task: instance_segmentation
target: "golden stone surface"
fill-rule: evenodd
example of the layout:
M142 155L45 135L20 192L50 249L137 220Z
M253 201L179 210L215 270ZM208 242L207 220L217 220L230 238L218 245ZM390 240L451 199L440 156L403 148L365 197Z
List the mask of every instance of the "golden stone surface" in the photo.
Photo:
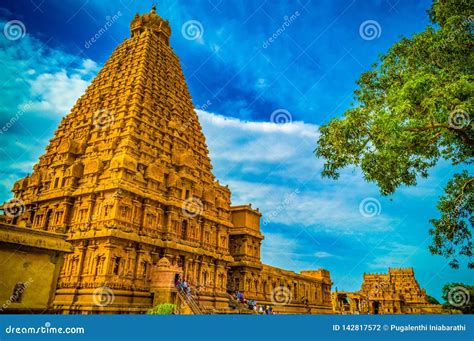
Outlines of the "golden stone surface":
M299 274L262 264L260 260L260 247L263 237L260 231L260 213L249 206L231 207L230 190L215 179L203 134L178 59L169 44L171 30L168 22L159 17L154 9L149 13L135 16L131 24L131 37L117 47L91 84L62 121L31 175L15 183L13 190L15 197L24 203L25 209L21 215L10 219L10 223L36 230L64 233L75 250L66 256L59 277L53 306L64 313L143 313L159 302L177 302L173 274L181 274L199 294L199 304L209 310L227 312L229 308L228 290L240 290L247 299L256 299L259 304L270 304L275 306L274 311L294 313L331 313L331 280L327 270L306 271ZM113 298L106 304L98 304L96 296L105 289L113 291ZM287 299L282 305L274 305L274 294L281 291Z
M427 297L425 289L421 289L415 277L413 268L389 268L388 273L382 273L364 274L363 281L361 288L358 292L334 292L332 295L333 306L335 313L350 314L428 314L441 313L441 305L428 303Z
M0 313L54 313L51 304L54 297L54 289L57 283L58 276L63 259L63 254L74 251L72 246L65 241L65 235L11 225L0 222Z

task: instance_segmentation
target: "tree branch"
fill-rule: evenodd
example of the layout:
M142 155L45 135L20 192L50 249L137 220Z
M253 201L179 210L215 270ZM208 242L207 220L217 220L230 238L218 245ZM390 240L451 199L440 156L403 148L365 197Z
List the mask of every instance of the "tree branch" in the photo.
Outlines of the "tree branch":
M421 132L434 129L438 129L443 128L448 129L452 129L449 125L441 124L432 124L424 127L414 128L405 128L404 130L412 132Z
M463 142L469 145L469 146L473 146L474 145L474 141L467 132L462 129L456 129L446 124L431 124L424 127L414 128L407 128L403 129L406 131L415 132L422 132L435 129L446 129L452 132L453 132L461 138Z
M461 187L461 191L460 193L454 201L455 206L457 206L459 200L460 201L464 195L464 192L466 188L470 183L474 182L474 177L467 179Z

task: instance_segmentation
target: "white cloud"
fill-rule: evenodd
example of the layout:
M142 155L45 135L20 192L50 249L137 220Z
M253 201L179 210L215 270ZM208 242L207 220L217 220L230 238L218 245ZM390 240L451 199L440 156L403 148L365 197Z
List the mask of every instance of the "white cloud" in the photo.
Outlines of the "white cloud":
M377 189L372 185L366 183L359 175L346 171L337 183L320 177L323 162L317 159L313 153L318 136L318 126L302 122L294 122L283 124L264 122L243 121L235 118L229 118L200 110L197 110L209 147L217 178L231 187L233 204L252 203L263 212L262 224L270 226L276 223L288 225L297 225L325 231L337 230L347 233L364 233L368 231L389 231L394 221L383 214L367 219L359 213L359 202L368 195L377 196Z
M90 59L84 59L82 64L82 68L81 68L78 70L81 74L89 76L91 73L95 73L99 71L100 68L98 64L94 61Z
M266 233L265 236L265 245L268 250L272 250L272 255L279 254L291 255L295 253L298 245L296 241L292 239L287 238L280 234L274 233Z
M99 65L91 59L84 59L67 53L62 50L51 48L28 33L23 38L12 43L0 36L0 60L2 60L2 67L0 73L2 80L2 98L0 102L5 108L16 107L23 103L28 103L28 112L39 114L42 118L51 117L63 116L67 114L79 96L84 92L90 81L95 75L99 69ZM11 108L9 112L15 112Z
M370 269L381 269L385 270L391 267L403 267L410 266L411 262L411 259L416 252L420 250L420 246L416 246L407 244L403 244L396 242L389 242L391 243L384 244L374 249L373 254L380 255L375 257L369 264ZM425 246L422 246L424 251Z
M292 225L300 225L326 231L336 230L340 232L351 233L357 233L390 231L396 220L391 219L383 214L369 218L362 216L359 210L359 202L354 194L348 193L344 195L343 191L336 191L331 187L316 186L312 184L294 188L279 184L261 184L257 182L230 180L228 183L235 199L236 203L253 203L254 207L259 207L263 214L262 223L270 225L277 223Z
M303 269L307 270L320 268L321 266L315 263L315 260L311 253L302 246L300 240L292 238L283 234L267 232L265 235L265 239L262 245L262 250L261 255L264 262L273 266L280 267L294 271L299 271ZM308 259L312 259L309 262Z
M319 258L328 258L333 257L335 256L330 253L323 251L319 251L314 254L314 257Z
M271 122L265 122L245 121L235 118L231 118L215 114L200 110L196 110L202 122L208 122L214 126L224 128L235 128L249 132L264 133L281 133L291 135L298 137L307 137L316 139L318 135L318 126L306 123L300 121L296 122L291 122L283 124L279 124Z
M81 65L75 68L71 67L66 71L66 69L53 73L42 73L30 81L30 88L31 96L38 99L32 102L29 107L29 111L36 111L65 116L71 109L80 96L83 94L90 83L91 79L99 69L99 65L94 61L90 59L83 59Z
M0 128L7 127L7 131L2 130L0 137L0 167L5 175L0 182L0 201L5 200L11 197L11 189L14 182L27 173L31 173L32 167L37 161L55 130L61 117L67 114L75 102L84 92L92 77L94 77L99 68L96 62L69 54L65 51L48 47L45 43L33 37L27 32L23 38L13 42L7 40L4 36L0 34L0 59L2 63L0 70L0 77L2 81L2 94L0 98ZM1 20L0 27L3 27Z
M31 92L32 96L39 99L31 104L29 111L36 111L47 112L61 116L65 116L71 109L78 98L78 94L83 94L89 84L89 81L83 79L82 76L83 68L76 73L69 74L65 71L61 71L53 74L49 73L45 73L41 74L35 79L30 82L31 86Z
M390 228L390 220L382 215L369 220L361 219L358 209L359 202L371 191L377 194L356 174L349 174L336 183L319 178L322 162L315 157L313 152L318 135L318 126L302 122L281 123L244 121L198 110L200 120L206 135L217 178L230 185L235 203L250 202L261 209L269 226L276 223L301 226L322 230L336 230L348 233L356 233L370 231L384 231ZM49 49L34 55L40 43L28 36L20 42L21 48L16 45L9 45L2 53L11 60L20 52L31 51L27 59L16 61L25 66L21 84L26 85L32 101L29 105L29 115L27 124L37 124L37 117L56 119L67 114L79 96L83 94L98 66L93 60L78 58L57 50ZM285 199L297 190L290 200ZM37 160L37 155L33 156L32 162ZM11 91L16 89L13 85ZM345 192L350 187L350 192Z

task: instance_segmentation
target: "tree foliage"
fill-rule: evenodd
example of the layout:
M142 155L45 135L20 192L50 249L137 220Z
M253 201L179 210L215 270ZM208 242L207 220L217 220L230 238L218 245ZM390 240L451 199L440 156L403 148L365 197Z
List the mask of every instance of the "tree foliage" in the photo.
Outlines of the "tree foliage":
M472 192L472 183L473 179L469 177L468 172L465 171L460 174L456 174L448 183L445 189L445 195L441 197L437 206L441 214L441 218L429 220L435 228L430 229L430 233L433 237L432 245L429 248L432 254L443 255L453 258L450 263L452 268L459 268L459 262L456 258L456 255L465 256L471 259L473 246L472 238L472 234L474 199ZM472 269L474 263L470 262L467 264ZM471 189L468 192L467 188Z
M443 159L459 167L468 167L472 162L474 146L473 121L473 54L474 2L466 0L435 0L429 13L432 24L425 31L415 34L410 38L403 38L389 49L369 71L361 75L355 95L356 103L340 118L336 118L320 128L321 133L315 153L319 157L326 158L322 175L337 180L343 167L353 165L361 167L365 180L377 183L383 196L391 194L402 185L415 186L419 177L428 177L429 169ZM473 224L472 207L473 177L466 171L455 176L448 184L438 206L441 218L431 220L433 243L430 248L431 252L450 258L453 268L459 263L457 256L472 256L471 232ZM474 267L469 258L468 267Z
M440 304L438 300L435 298L431 296L427 295L427 300L429 304Z
M152 314L165 315L174 314L176 310L176 306L175 304L167 303L162 303L164 304L159 304L153 308L148 311L147 314Z

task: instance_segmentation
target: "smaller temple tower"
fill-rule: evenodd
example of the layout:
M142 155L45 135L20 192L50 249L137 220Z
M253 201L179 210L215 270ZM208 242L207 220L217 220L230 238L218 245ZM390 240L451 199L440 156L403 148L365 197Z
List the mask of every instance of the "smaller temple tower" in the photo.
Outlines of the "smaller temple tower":
M422 289L416 280L413 268L389 268L387 273L364 273L363 280L360 291L354 293L350 292L335 292L332 297L334 309L336 313L346 313L391 314L406 314L441 313L441 306L436 304L429 304L425 289Z
M230 252L234 259L235 263L239 263L256 266L257 268L261 266L260 257L260 249L261 243L264 238L260 231L260 222L261 214L258 209L252 209L251 205L231 206L231 214L233 226L229 231L229 242Z

